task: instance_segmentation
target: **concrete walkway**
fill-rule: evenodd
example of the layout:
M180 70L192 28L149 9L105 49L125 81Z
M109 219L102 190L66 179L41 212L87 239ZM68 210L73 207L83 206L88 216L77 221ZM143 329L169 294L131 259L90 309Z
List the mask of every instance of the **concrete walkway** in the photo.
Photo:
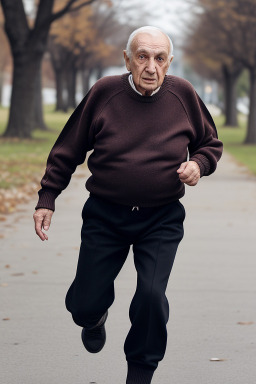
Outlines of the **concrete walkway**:
M166 355L155 374L152 384L254 384L256 375L256 192L256 178L249 175L244 168L236 165L226 153L220 164L217 172L209 178L203 178L197 187L187 189L186 197L182 201L186 208L185 237L179 249L169 284L167 293L170 304L170 320L168 324L169 337ZM32 216L36 200L25 206L21 206L19 212L8 216L6 222L0 222L2 238L0 242L1 250L1 280L0 284L1 304L0 326L1 330L1 359L0 384L125 384L126 364L123 352L123 344L129 328L128 308L135 289L136 277L131 253L116 282L116 300L111 308L107 322L107 342L103 351L95 356L85 351L80 340L80 328L74 325L64 305L65 294L75 274L80 238L81 208L88 194L84 189L85 170L80 169L68 188L58 199L48 242L41 242L34 234ZM210 361L214 357L223 361Z

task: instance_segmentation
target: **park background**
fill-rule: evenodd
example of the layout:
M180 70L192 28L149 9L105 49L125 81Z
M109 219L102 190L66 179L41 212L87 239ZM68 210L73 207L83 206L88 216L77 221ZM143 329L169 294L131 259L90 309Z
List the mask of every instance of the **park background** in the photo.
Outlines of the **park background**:
M238 162L247 166L250 171L256 174L256 0L242 0L210 1L205 0L163 1L165 0L141 2L137 0L127 1L123 0L65 1L58 0L41 2L32 0L16 1L2 1L0 12L0 135L0 213L13 212L17 203L23 201L38 188L38 181L43 172L47 155L68 117L95 81L102 76L126 72L123 61L123 52L129 33L136 28L148 24L163 27L170 35L174 44L174 59L169 72L187 79L192 83L214 116L220 138L224 141L225 149L231 153Z
M74 258L70 261L71 250L77 255L80 222L72 216L72 209L78 213L84 199L82 185L88 173L86 165L79 167L73 188L81 188L81 193L76 198L71 186L60 198L52 228L50 245L40 244L34 233L32 216L48 154L69 116L92 85L102 76L126 72L123 62L123 52L129 33L142 25L154 25L165 29L174 42L174 59L168 73L185 78L191 82L208 107L214 118L220 138L224 143L224 156L215 175L200 181L200 185L185 198L188 210L187 233L183 248L184 258L176 269L172 286L176 292L173 341L173 353L168 355L163 372L164 382L175 382L177 377L183 378L181 383L210 383L223 382L252 384L255 379L255 316L255 233L256 121L256 0L163 0L142 2L138 0L0 0L0 198L1 294L1 327L3 331L3 383L47 383L71 382L72 367L68 364L62 337L56 325L64 304L60 300L70 279L69 271L76 266ZM189 324L183 325L189 313L178 305L184 301L189 307L193 305L191 328L195 333L189 334ZM69 344L72 325L62 317L60 329L65 331L64 340ZM119 289L125 294L131 278L131 270L122 275ZM209 367L205 361L217 356L226 365ZM193 379L180 368L178 373L173 367L183 365L194 373ZM76 344L69 345L70 353L76 353L79 341L75 336ZM179 365L184 349L188 352L189 359ZM38 342L37 326L39 321L43 337ZM102 363L112 378L112 366L105 367L104 360L96 360ZM119 315L111 320L121 333L122 327L115 322ZM191 245L198 252L189 257ZM174 362L170 373L167 369L169 362ZM54 354L53 358L44 355L44 351ZM94 369L93 360L89 355L88 360ZM35 379L38 371L44 376ZM199 295L192 296L198 288ZM126 316L122 321L128 326ZM54 293L48 291L54 285ZM112 324L112 334L116 332Z

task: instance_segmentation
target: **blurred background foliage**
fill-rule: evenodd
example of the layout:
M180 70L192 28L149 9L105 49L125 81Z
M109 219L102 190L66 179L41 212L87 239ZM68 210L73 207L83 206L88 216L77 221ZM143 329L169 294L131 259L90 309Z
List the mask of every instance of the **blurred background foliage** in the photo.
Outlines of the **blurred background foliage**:
M137 0L1 0L0 19L0 135L0 212L11 212L16 204L38 188L38 182L43 172L47 155L68 117L95 81L105 75L122 73L126 71L123 61L123 54L128 36L132 30L143 25L162 26L170 35L174 42L174 60L169 73L187 78L194 86L209 108L214 117L220 137L224 142L226 149L241 163L246 165L250 171L256 173L256 0L169 0L149 1L145 4Z

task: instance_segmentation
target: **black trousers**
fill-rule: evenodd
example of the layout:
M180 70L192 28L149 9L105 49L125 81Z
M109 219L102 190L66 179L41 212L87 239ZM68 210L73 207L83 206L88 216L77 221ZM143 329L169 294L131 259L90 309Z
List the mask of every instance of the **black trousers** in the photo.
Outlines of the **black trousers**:
M112 304L114 300L114 281L121 269L127 257L131 245L133 245L134 261L137 273L137 284L136 291L131 303L129 313L131 324L130 330L125 341L124 350L128 364L134 364L146 369L155 370L165 353L167 338L166 324L169 316L169 307L165 292L179 242L183 236L183 223L185 216L184 206L178 200L164 206L149 208L137 207L132 209L132 207L112 203L95 196L91 195L86 202L82 211L83 223L81 234L81 245L76 275L66 297L66 307L71 313L76 324L82 327L89 323L93 324L101 317Z

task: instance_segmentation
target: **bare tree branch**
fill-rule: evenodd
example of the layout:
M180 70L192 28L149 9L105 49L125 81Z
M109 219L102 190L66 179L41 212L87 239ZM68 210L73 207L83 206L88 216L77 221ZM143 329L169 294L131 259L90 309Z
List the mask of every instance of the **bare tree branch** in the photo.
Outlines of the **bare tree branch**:
M51 15L49 22L51 23L55 20L61 17L68 12L73 12L78 10L87 5L93 4L92 3L97 0L88 0L74 7L71 6L77 2L77 0L69 0L65 6L59 11Z

